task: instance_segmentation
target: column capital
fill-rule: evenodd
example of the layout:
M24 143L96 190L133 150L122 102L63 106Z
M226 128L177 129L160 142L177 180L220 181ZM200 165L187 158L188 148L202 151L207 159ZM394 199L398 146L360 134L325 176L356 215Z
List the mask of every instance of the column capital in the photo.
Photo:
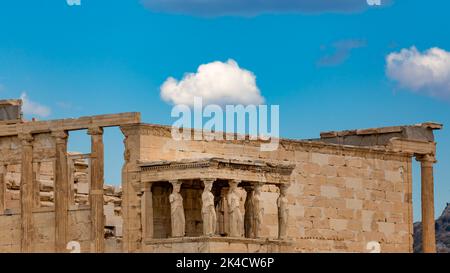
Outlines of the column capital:
M88 129L87 134L90 135L103 135L103 128L101 127L91 127L89 128Z
M421 162L423 164L433 164L437 162L435 155L431 154L426 154L422 155L418 155L416 156L416 160Z
M68 136L68 135L67 131L63 130L54 130L56 131L52 131L51 134L53 137L58 138L67 138Z
M246 183L243 187L247 192L251 192L256 190L257 188L260 189L262 189L260 188L266 184L262 182L249 182L251 183ZM240 180L239 182L241 182Z
M261 187L265 185L265 183L261 182L256 182L258 183L254 183L256 189L256 187Z
M67 139L68 139L68 135L67 131L62 130L58 130L56 131L52 131L51 134L56 140L56 143L66 143Z
M280 191L280 194L284 194L282 195L286 194L286 192L290 185L288 184L277 184L278 187Z
M234 184L239 185L242 181L243 180L235 179L231 179L230 181L229 179L229 184Z
M30 133L20 133L19 132L18 137L21 141L23 146L24 145L31 145L33 140L34 140L34 138L32 134Z
M152 186L152 182L148 182L144 183L144 184L142 188L142 191L145 192L151 192Z
M201 178L200 180L203 182L211 183L216 181L218 179L214 178Z
M173 180L169 180L167 181L171 184L176 184L181 183L181 181L177 179L171 179Z

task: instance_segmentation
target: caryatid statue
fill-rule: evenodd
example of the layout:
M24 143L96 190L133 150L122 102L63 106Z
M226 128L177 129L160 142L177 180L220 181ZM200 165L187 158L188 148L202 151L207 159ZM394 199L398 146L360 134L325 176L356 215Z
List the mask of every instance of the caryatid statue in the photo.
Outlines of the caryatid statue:
M215 234L216 230L217 219L215 207L214 202L214 196L211 191L213 184L213 180L204 180L204 190L202 194L202 204L203 234L206 236L211 236Z
M184 237L185 233L185 217L183 203L183 199L180 193L181 183L180 181L171 181L172 187L173 185L173 190L169 197L169 199L171 206L171 219L172 237Z
M281 185L279 186L280 192L280 194L277 200L278 212L279 226L279 230L278 235L279 239L285 239L287 235L288 215L289 210L288 205L288 200L286 196L286 192L288 187L287 185Z
M252 195L253 215L253 227L254 237L256 238L260 237L261 233L262 225L264 214L264 207L263 200L261 195L261 191L262 185L259 184L255 186L255 190L253 196Z
M234 237L242 237L243 233L243 217L240 208L240 196L237 190L238 181L229 181L230 188L227 197L228 208L229 216L229 236Z

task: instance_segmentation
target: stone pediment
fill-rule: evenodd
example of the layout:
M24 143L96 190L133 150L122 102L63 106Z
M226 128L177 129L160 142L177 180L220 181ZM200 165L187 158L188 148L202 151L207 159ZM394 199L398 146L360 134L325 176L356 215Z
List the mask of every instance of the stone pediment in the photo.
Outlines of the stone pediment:
M284 184L290 182L290 177L295 166L292 164L273 164L275 163L259 160L241 160L218 158L206 158L205 159L189 160L140 162L139 166L141 170L141 182L149 182L166 181L182 179L190 180L191 179L214 179L235 180L257 182L273 184Z

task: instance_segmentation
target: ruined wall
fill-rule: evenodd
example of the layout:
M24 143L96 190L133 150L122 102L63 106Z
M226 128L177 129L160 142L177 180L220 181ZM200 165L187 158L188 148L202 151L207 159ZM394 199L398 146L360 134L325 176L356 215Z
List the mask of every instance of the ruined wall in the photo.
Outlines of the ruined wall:
M20 252L20 242L21 238L20 221L20 215L14 215L9 216L5 215L0 215L0 253Z
M36 134L33 145L34 193L35 197L33 215L34 232L33 237L33 252L54 252L55 242L54 182L54 141L50 134ZM5 185L4 211L0 211L0 252L20 252L21 234L20 199L21 166L20 162L21 150L19 137L1 137L0 142L0 151L1 157L0 162L4 167L1 174ZM87 160L74 160L73 176L73 203L69 210L69 241L76 241L80 243L82 252L90 252L91 225L89 203L89 173ZM104 187L105 234L108 252L121 252L120 244L122 233L121 200L121 188L105 185ZM77 153L68 153L72 156Z
M343 146L314 142L281 140L279 150L272 152L260 152L259 142L237 141L210 142L206 141L175 141L171 139L169 127L146 125L134 127L134 138L138 143L128 147L128 153L133 154L137 160L144 161L177 160L213 157L262 159L267 161L296 163L296 167L292 175L291 185L288 191L289 211L288 235L293 242L291 246L282 249L282 251L317 252L367 252L366 246L369 241L376 241L380 243L382 252L412 252L412 242L411 171L411 161L409 155L400 153L393 153L380 149ZM276 238L278 230L276 200L278 196L278 188L266 185L263 190L265 209L263 236ZM137 203L140 198L134 198Z
M4 211L0 211L0 229L2 234L0 237L0 244L1 252L20 252L21 236L20 196L21 144L19 137L2 137L0 140L0 154L2 154L0 163L3 166L2 173L5 190ZM35 244L36 251L43 251L54 242L54 231L52 232L51 222L46 215L47 213L39 211L33 211L33 222L35 226L33 237ZM35 171L38 165L46 166L50 164L54 156L55 145L52 137L48 134L40 134L35 136L33 146L33 168ZM36 210L40 207L40 188L38 184L34 183L34 187L35 197L34 206ZM42 196L43 206L48 205L46 199L49 196ZM43 178L47 175L43 171ZM35 182L37 177L35 176Z

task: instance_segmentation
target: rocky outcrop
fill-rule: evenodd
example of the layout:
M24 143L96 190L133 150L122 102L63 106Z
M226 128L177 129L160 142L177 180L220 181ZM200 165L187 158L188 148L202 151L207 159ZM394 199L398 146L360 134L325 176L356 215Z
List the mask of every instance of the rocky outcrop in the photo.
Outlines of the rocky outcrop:
M438 253L450 253L450 203L448 203L442 214L435 222L436 238L436 245ZM415 222L414 225L414 252L418 253L422 252L422 226L421 222Z

